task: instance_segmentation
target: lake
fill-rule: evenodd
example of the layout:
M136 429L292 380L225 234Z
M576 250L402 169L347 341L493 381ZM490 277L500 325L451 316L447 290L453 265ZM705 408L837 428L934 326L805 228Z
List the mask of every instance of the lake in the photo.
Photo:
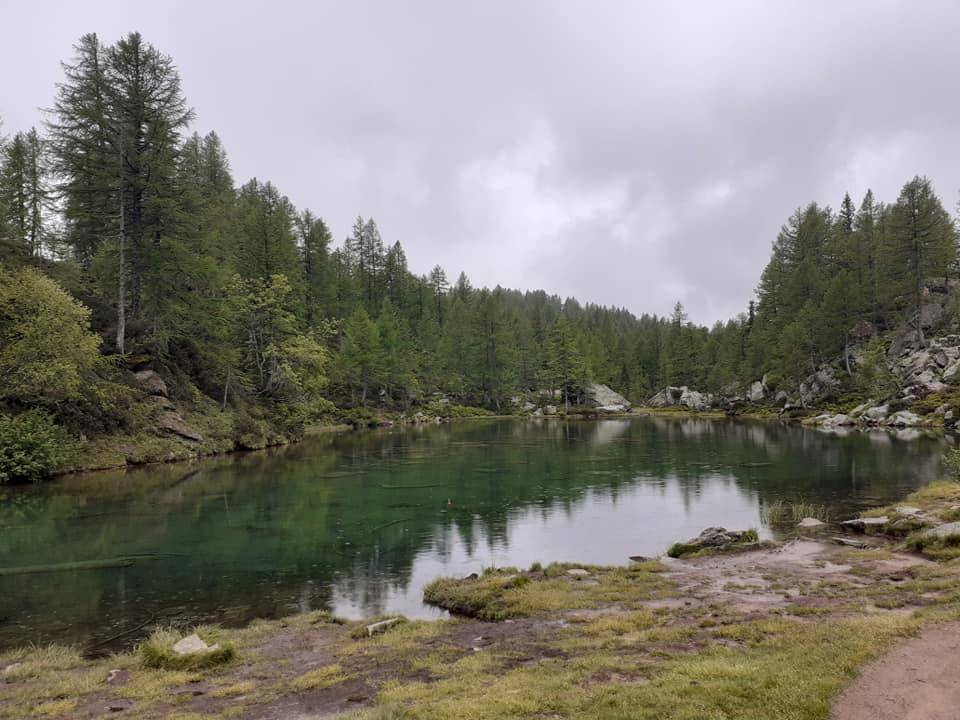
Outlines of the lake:
M423 585L441 574L464 575L485 568L561 560L622 565L634 554L654 555L710 525L772 533L761 521L762 507L778 499L800 499L827 504L837 516L897 499L938 476L945 439L881 432L834 435L794 425L726 420L640 418L596 421L524 420L467 421L446 425L314 437L289 448L198 461L70 477L46 484L0 488L0 647L53 642L82 644L91 652L124 646L138 639L154 624L183 626L203 622L240 623L324 607L350 619L392 611L423 618L439 614L421 603ZM99 565L80 569L10 574L8 569L71 563Z

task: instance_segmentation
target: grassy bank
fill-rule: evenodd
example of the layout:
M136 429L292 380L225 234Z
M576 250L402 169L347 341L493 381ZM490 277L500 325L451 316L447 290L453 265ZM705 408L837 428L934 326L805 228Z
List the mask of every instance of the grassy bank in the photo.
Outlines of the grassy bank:
M190 630L160 631L137 650L91 661L66 648L29 648L0 654L0 718L96 718L115 706L131 717L176 719L326 717L431 719L476 718L710 718L777 718L807 720L828 717L831 699L862 664L926 624L960 617L960 561L934 551L929 558L908 551L904 540L870 539L876 546L862 550L804 540L779 551L764 550L691 561L651 561L620 567L555 565L491 570L478 577L438 580L425 590L428 601L459 613L449 620L401 622L367 630L368 623L344 623L321 611L254 623L241 629L199 628L202 639L228 649L217 661L192 667L166 662L171 644ZM958 514L960 485L941 482L904 500L936 523Z

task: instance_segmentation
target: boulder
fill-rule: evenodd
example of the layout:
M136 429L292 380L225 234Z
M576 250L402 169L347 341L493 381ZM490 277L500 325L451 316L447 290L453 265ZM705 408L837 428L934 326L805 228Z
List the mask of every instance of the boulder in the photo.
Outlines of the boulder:
M566 571L566 574L571 576L578 577L583 577L591 575L586 569L580 568L571 568Z
M951 522L931 528L923 533L923 536L931 538L942 539L950 537L960 537L960 522Z
M687 541L686 545L697 546L702 548L711 547L721 547L740 542L746 531L731 531L721 527L708 527L701 532L698 537Z
M756 381L751 384L747 392L747 399L751 402L760 402L766 397L766 389L762 381Z
M931 329L937 327L943 319L944 315L944 308L942 304L936 303L928 303L921 306L920 315L920 324L923 329Z
M168 394L168 389L163 379L154 370L148 369L144 369L133 373L137 383L142 390L150 395L154 395L166 397Z
M526 412L531 412L535 410L537 406L533 403L528 401L524 402L521 409Z
M185 439L197 442L203 442L203 436L199 433L189 427L181 416L174 412L170 411L165 411L157 418L157 427L161 429Z
M683 394L687 389L686 387L680 387L668 386L659 392L650 399L647 404L651 407L667 407L674 406L678 404Z
M599 409L602 408L609 412L625 412L630 409L631 403L624 397L617 393L607 386L602 384L595 383L587 386L584 391L586 404L590 405Z
M844 414L836 414L831 416L827 416L819 423L824 427L848 427L856 424L856 421L848 415Z
M833 394L838 390L840 384L836 376L836 372L831 366L825 366L809 376L800 384L799 392L802 403L806 405L816 404L820 400Z
M886 420L884 424L894 427L912 427L920 424L920 418L915 414L906 410L902 410L893 414L888 418Z
M944 382L953 383L960 381L960 360L958 360L949 365L944 371L942 375L942 379Z
M807 529L813 529L827 526L826 523L818 519L810 517L804 517L797 525L798 528Z
M557 407L553 405L546 405L543 410L545 415L555 415L557 412Z
M854 418L859 418L872 406L873 402L872 400L868 400L868 401L857 406L850 411L849 415Z
M712 398L699 392L685 388L679 400L679 404L692 410L704 410L710 407Z
M889 413L889 406L885 404L870 408L863 413L862 418L864 420L873 423L878 423L884 420Z
M179 655L187 655L204 652L210 652L220 649L218 644L209 645L194 633L178 641L172 648L173 652Z

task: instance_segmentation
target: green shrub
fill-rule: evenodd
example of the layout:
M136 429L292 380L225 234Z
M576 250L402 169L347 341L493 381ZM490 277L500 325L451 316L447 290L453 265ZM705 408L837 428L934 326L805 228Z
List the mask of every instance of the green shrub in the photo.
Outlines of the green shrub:
M943 464L953 479L960 479L960 450L955 448L951 448L944 453L943 458Z
M11 417L0 417L0 482L39 480L49 476L59 468L66 458L67 439L62 429L55 425L48 414L38 411L32 411Z

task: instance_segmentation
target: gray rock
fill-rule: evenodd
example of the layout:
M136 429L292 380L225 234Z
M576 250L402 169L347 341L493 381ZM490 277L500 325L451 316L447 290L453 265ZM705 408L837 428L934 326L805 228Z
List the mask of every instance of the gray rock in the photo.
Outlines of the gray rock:
M616 412L622 412L630 409L631 403L623 396L617 393L607 386L602 384L595 383L587 386L584 392L586 403L587 404L597 408L607 408L614 406L621 408Z
M544 414L549 415L555 415L557 412L557 407L553 405L548 405L544 407Z
M141 389L151 395L156 395L166 397L168 394L168 389L164 381L154 370L148 369L144 369L133 374Z
M749 389L747 392L747 399L751 402L760 402L766 397L766 389L762 381L756 381L750 385Z
M402 621L400 618L389 618L366 626L367 636L371 636L385 632L390 628Z
M832 537L832 541L840 545L861 549L868 548L868 543L858 540L841 537Z
M920 324L923 329L930 329L936 327L942 321L944 314L944 306L938 303L929 303L921 305L920 316Z
M647 404L651 407L668 407L677 405L683 394L687 389L686 387L680 387L668 386L659 392L650 399Z
M712 398L699 392L685 388L679 400L679 404L690 409L698 411L708 409L710 406Z
M173 652L179 655L188 655L203 652L211 652L219 649L219 644L209 645L194 633L178 641L172 648Z
M889 413L889 406L885 404L870 408L863 413L863 419L873 422L879 423L881 421L886 418Z
M814 404L823 398L836 392L839 387L839 382L836 376L836 371L830 366L824 366L808 377L800 384L799 392L802 403L809 405Z
M881 527L887 524L890 520L886 515L881 517L859 518L844 521L840 524L847 528L860 531L866 531L868 528Z
M203 436L199 433L189 427L181 416L174 412L170 411L162 412L157 421L157 428L167 431L182 438L197 442L203 442Z
M625 413L630 412L630 408L625 406L619 405L611 405L607 406L600 406L595 408L596 411L600 413Z
M955 382L960 380L960 360L954 362L945 369L942 375L943 382Z
M897 427L912 427L920 424L920 418L915 414L906 410L902 410L890 416L885 422L886 425Z
M872 400L868 400L868 401L857 406L850 411L849 415L854 418L858 418L871 408L872 404Z
M925 514L923 509L912 506L896 506L894 509L897 515L912 517L916 517Z
M960 522L951 522L926 530L923 534L924 537L928 537L941 539L951 537L960 537Z
M831 416L827 416L821 423L822 426L827 427L843 427L855 425L856 421L848 415L844 414L838 414Z
M581 577L588 576L591 574L586 569L580 568L571 568L566 571L567 575L577 577Z
M698 537L688 540L686 544L702 547L721 547L739 542L744 533L743 531L731 531L721 527L708 527L702 531Z
M797 525L798 528L808 529L812 529L816 528L825 527L826 523L815 518L809 517L804 517Z
M522 410L526 412L531 412L536 409L536 405L533 403L528 401L522 404Z

